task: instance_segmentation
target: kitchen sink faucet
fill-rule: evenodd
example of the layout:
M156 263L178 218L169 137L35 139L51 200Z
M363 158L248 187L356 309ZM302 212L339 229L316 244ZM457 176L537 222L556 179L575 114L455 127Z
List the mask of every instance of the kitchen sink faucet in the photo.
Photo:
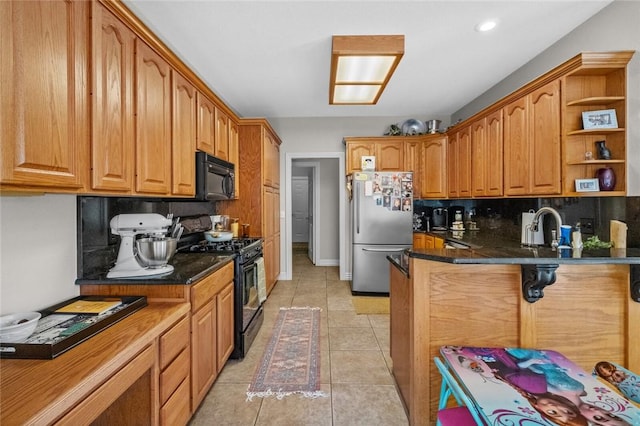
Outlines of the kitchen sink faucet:
M531 234L531 241L533 241L533 233L537 231L540 218L545 214L549 213L555 218L556 226L556 230L551 230L552 238L551 247L555 249L559 246L558 238L561 233L562 220L558 212L554 209L550 207L542 207L535 213L530 226Z

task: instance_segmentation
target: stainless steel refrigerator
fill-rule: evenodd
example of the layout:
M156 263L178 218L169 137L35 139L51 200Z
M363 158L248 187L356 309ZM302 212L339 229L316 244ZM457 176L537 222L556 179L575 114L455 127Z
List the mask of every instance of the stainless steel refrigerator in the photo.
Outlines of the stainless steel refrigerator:
M413 181L411 172L361 172L352 174L349 180L351 185L352 249L352 274L351 289L353 293L389 293L390 266L386 256L394 253L398 253L412 246L413 222Z

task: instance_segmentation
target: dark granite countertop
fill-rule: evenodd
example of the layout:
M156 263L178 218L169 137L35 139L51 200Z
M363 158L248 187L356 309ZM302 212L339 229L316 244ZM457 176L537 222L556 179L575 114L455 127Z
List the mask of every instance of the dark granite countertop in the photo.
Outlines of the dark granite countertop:
M409 250L409 257L444 262L462 264L640 264L640 249L614 249L580 250L564 249L553 250L547 247L530 248L526 247L484 247L475 249L437 249Z
M169 263L174 266L174 270L167 275L156 277L114 278L110 279L106 277L108 270L76 280L76 285L95 284L112 284L119 283L159 285L164 284L183 284L187 285L192 284L209 275L233 260L236 255L225 256L221 256L208 253L176 253Z
M504 238L494 232L470 231L464 232L462 238L453 238L453 232L428 232L427 234L443 238L448 242L455 242L466 245L469 249L417 249L408 251L409 257L452 263L467 264L481 263L486 264L625 264L640 264L640 248L583 250L563 249L554 250L549 247L525 247L521 245L520 241Z

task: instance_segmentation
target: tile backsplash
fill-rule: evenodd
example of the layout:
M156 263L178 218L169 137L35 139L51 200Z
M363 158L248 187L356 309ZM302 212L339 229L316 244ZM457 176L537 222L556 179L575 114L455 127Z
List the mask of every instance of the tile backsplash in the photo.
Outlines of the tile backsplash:
M579 223L585 236L596 235L603 241L610 241L609 221L614 219L623 221L628 224L627 247L640 247L640 197L574 197L572 198L522 198L488 199L420 200L414 201L414 208L429 211L430 208L438 207L463 206L467 212L474 207L477 214L476 220L480 228L498 230L504 236L519 240L521 233L521 213L531 210L535 211L544 206L550 206L558 211L564 224L575 226ZM545 232L550 232L552 225L550 216L545 215Z
M120 237L110 233L109 223L111 219L118 214L137 213L157 213L165 216L171 212L176 217L185 217L203 215L212 215L216 213L216 202L200 201L169 201L130 197L93 197L79 196L77 200L77 216L78 278L82 278L86 275L91 275L96 271L103 271L111 266L116 260Z

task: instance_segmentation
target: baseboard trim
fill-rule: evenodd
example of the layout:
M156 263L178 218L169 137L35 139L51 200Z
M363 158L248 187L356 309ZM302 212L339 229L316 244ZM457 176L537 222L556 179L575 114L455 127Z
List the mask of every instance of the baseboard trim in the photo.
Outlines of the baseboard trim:
M339 266L339 259L323 259L321 260L317 260L315 266Z

